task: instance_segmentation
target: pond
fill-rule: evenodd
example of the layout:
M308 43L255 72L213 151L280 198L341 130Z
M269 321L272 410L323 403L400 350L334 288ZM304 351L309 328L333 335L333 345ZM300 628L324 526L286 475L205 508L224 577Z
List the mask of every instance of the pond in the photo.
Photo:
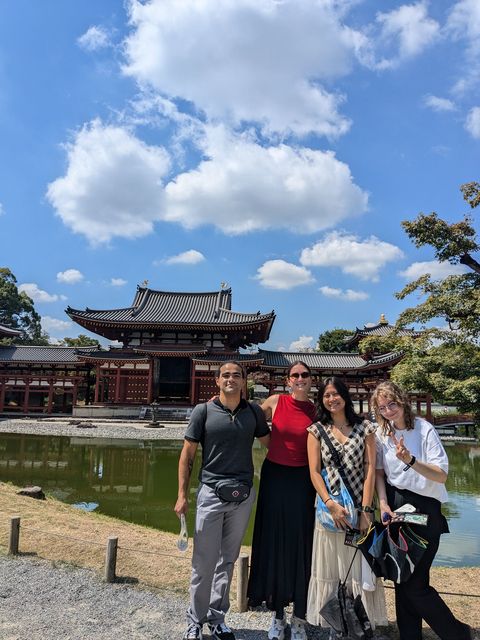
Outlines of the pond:
M42 486L47 493L69 504L154 528L175 532L179 531L179 522L173 511L177 489L177 469L179 452L182 445L180 441L148 441L5 434L0 434L0 479L19 485L33 484ZM443 508L449 522L451 534L443 536L435 564L446 566L480 566L480 537L477 532L480 508L480 446L445 443L451 468L447 484L450 500ZM191 507L188 518L189 532L193 530L194 502L200 456L197 455L191 482ZM255 483L257 487L264 450L257 446L253 451L255 467ZM253 516L245 539L245 544L250 544L253 524Z

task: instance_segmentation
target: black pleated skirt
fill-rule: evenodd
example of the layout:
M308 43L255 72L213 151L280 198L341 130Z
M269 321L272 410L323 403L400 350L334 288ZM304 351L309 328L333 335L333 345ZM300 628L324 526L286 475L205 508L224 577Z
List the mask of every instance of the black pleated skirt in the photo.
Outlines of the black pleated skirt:
M254 607L265 604L268 609L278 611L293 602L295 616L305 619L308 588L311 570L312 550L315 510L315 490L311 482L308 466L293 467L276 464L266 459L262 466L253 537L250 573L247 594L249 606Z

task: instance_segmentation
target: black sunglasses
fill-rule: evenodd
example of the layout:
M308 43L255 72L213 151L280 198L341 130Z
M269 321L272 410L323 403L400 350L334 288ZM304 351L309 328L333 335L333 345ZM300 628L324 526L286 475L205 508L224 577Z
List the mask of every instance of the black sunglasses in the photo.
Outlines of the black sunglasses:
M310 373L306 371L300 373L294 372L295 373L290 373L289 377L296 379L300 378L305 379L310 377Z

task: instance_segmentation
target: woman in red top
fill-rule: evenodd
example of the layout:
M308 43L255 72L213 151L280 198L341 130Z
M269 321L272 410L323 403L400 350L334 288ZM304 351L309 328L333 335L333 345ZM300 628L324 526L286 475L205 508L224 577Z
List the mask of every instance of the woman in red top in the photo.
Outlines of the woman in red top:
M287 370L287 379L292 394L271 395L262 406L267 418L273 420L269 450L262 467L252 545L251 569L247 593L250 607L254 607L265 603L268 608L275 612L268 635L269 640L283 640L287 624L283 608L293 602L293 614L291 622L291 640L306 640L305 622L308 586L310 577L314 521L315 490L310 479L307 454L307 428L316 418L316 407L308 398L312 382L310 369L304 362L296 361Z

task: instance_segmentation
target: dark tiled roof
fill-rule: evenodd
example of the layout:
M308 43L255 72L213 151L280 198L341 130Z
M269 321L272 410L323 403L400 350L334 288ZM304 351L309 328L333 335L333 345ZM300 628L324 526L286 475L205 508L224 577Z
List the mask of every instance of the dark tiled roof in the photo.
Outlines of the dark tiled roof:
M180 344L148 344L132 348L135 352L140 353L162 355L189 355L202 354L207 352L208 348L204 345Z
M21 335L21 331L14 329L11 328L4 325L0 324L0 337L13 337Z
M247 354L237 354L208 354L201 356L193 357L192 360L197 363L219 363L229 361L237 361L243 364L263 364L263 357L259 353Z
M0 346L0 362L15 362L54 363L61 364L78 363L82 353L88 353L98 348L94 346L80 349L74 347L52 346L43 346L13 345L11 346Z
M118 348L113 348L109 350L98 350L88 353L78 354L79 359L83 361L100 363L101 362L139 362L144 363L148 362L148 357L138 353L130 351L125 351Z
M258 354L264 358L263 367L270 368L286 368L295 361L299 360L305 362L312 370L354 370L370 368L374 368L378 365L381 366L394 361L401 357L401 354L386 354L367 360L357 353L329 353L307 352L286 352L268 351L260 349Z
M387 323L379 323L376 325L370 325L372 326L365 325L363 329L357 327L354 334L350 337L345 337L345 344L354 344L363 338L370 336L385 337L389 336L395 329L394 326ZM414 336L419 334L412 329L402 329L397 332L400 336L412 335Z
M263 322L271 324L275 316L272 310L270 314L250 313L240 313L231 311L231 289L224 289L216 292L196 293L169 292L157 291L146 288L139 287L131 307L109 310L92 310L88 308L83 311L68 307L66 312L75 321L85 326L86 323L116 325L171 325L180 326L205 325L224 326L242 324L259 324Z

